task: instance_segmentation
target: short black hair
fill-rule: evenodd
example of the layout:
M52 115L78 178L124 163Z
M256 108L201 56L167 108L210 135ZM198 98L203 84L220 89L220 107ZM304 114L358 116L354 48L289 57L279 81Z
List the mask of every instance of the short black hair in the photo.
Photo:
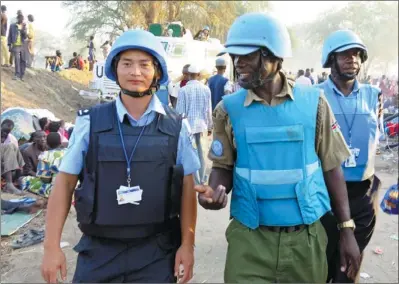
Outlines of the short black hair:
M94 38L94 36L90 36L90 40L93 40Z
M1 127L5 126L6 127L11 129L15 128L13 127L15 126L13 121L9 119L5 119L1 124Z
M28 18L29 21L34 22L34 18L32 14L29 14L27 18Z
M73 57L76 57L77 55L77 53L75 52L73 52Z
M7 11L7 9L5 5L1 5L1 11L3 12Z
M298 76L301 76L305 74L305 71L302 69L301 68L298 72Z
M42 130L38 130L34 132L33 131L30 135L30 138L28 142L33 142L38 135L40 133L44 131Z
M50 149L54 149L58 148L61 144L61 135L59 133L55 132L50 132L47 136L47 144Z
M45 127L49 120L47 117L42 117L44 118L39 119L39 124L42 130L44 130Z
M61 124L59 121L54 121L50 122L48 129L51 132L58 132L60 128Z

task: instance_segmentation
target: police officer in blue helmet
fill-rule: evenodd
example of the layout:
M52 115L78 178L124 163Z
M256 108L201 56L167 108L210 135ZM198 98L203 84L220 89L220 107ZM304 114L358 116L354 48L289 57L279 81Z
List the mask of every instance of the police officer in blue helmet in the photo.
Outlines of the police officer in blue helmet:
M196 200L193 175L199 168L199 159L192 145L189 123L167 106L162 104L154 94L161 84L165 83L168 79L164 50L159 40L149 32L140 30L131 30L122 34L114 43L105 65L105 71L108 78L117 82L122 91L115 101L79 111L67 153L63 159L48 206L42 275L47 282L56 283L59 270L64 281L66 277L66 259L60 247L62 228L68 214L73 194L79 227L84 234L74 250L79 252L73 282L150 282L167 283L176 282L178 277L182 283L191 280L194 259L193 252L196 218ZM79 174L81 178L79 187L75 190ZM184 270L178 270L182 264Z
M284 58L291 57L291 41L286 27L269 15L261 13L248 13L237 18L229 30L224 52L229 53L233 60L239 83L242 89L230 95L225 95L213 112L214 128L213 142L208 156L213 162L208 185L199 185L195 187L199 195L199 204L206 209L219 210L226 206L228 193L232 191L230 213L232 219L226 231L228 245L224 277L226 283L238 282L247 283L283 282L288 283L324 283L327 277L327 260L326 255L327 235L319 219L331 210L330 201L340 224L345 224L351 220L344 178L340 165L349 155L343 136L332 128L335 118L323 94L319 89L309 86L295 86L281 70ZM342 270L358 269L360 256L352 228L343 228L341 234Z
M339 127L351 152L350 156L346 159L342 165L348 193L351 214L355 224L351 224L355 229L355 235L361 254L363 252L372 237L376 221L376 214L374 207L373 200L377 200L374 195L379 187L380 181L375 175L374 163L376 151L383 119L382 108L383 108L381 90L368 84L362 84L356 79L362 64L368 59L367 48L357 34L350 30L339 30L332 33L325 39L322 52L322 68L331 68L331 74L327 80L316 86L323 90L338 122L337 127ZM329 264L329 276L327 281L331 281L339 283L353 283L357 279L351 279L339 269L340 254L338 249L339 245L339 234L337 228L337 223L334 216L326 215L323 222L329 237L327 253ZM356 273L358 277L359 270Z

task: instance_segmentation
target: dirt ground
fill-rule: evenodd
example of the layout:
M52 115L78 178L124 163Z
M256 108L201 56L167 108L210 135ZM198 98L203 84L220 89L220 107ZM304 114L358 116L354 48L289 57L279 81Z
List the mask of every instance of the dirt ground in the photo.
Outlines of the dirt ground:
M198 218L196 236L196 243L194 277L190 283L222 283L226 249L225 230L229 220L228 208L218 211L207 211L198 206ZM365 257L361 271L366 273L371 277L367 279L362 278L360 283L398 283L398 241L392 238L398 235L398 216L391 216L379 211L376 228L370 243L365 252ZM40 244L17 250L13 250L8 247L9 238L1 239L1 283L42 283L40 268L44 247ZM73 208L69 215L63 232L62 241L70 243L64 250L67 260L68 276L67 281L71 282L74 272L77 254L73 251L73 247L78 241L81 235L76 223L76 214ZM379 195L379 202L389 186L395 183L398 177L397 168L397 154L393 154L394 158L388 158L388 152L382 152L377 159L377 174L382 181L383 185ZM42 228L44 213L25 227ZM378 255L372 251L378 247L383 250L383 255Z
M83 71L75 70L65 70L59 73L41 69L27 69L23 82L19 80L11 80L14 76L14 67L1 67L1 112L8 108L17 106L28 108L45 108L53 112L55 116L68 122L74 122L78 110L89 106L94 103L81 98L76 90L87 90L89 80L91 75Z

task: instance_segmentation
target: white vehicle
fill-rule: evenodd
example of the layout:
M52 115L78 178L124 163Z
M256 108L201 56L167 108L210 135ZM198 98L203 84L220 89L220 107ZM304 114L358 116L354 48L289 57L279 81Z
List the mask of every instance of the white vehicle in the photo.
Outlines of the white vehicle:
M196 64L209 74L214 74L216 70L215 65L215 61L219 52L224 48L218 39L211 39L206 42L190 39L178 37L159 37L165 49L167 57L166 58L170 79L172 81L180 76L183 66L187 64ZM88 88L92 91L90 92L80 92L81 96L88 99L100 99L101 102L114 100L120 90L116 83L108 79L105 74L104 69L105 61L98 61L93 68L93 80ZM228 64L226 71L226 76L230 77L232 73L231 70L231 64ZM227 62L232 62L231 61L228 55L224 55Z

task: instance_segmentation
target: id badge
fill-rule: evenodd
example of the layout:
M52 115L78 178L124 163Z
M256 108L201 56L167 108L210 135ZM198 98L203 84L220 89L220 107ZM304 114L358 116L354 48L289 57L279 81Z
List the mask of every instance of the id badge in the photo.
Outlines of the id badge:
M116 192L117 197L118 205L129 204L139 205L142 198L142 192L143 192L139 186L132 187L120 186L120 187Z
M350 147L349 149L351 153L351 154L347 159L345 162L344 166L348 168L356 167L357 165L356 160L360 153L360 149L358 148L352 148Z

